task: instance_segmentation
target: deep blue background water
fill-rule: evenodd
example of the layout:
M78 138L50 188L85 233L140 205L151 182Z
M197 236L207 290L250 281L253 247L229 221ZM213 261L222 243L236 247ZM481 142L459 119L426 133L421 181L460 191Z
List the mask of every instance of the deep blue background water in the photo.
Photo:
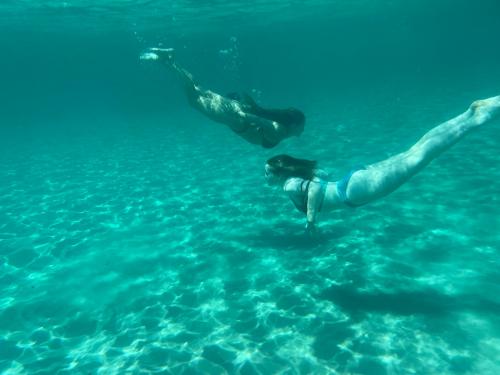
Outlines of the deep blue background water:
M500 185L498 120L466 138L390 197L358 210L333 213L322 218L320 240L312 242L302 234L304 220L280 192L265 185L262 170L265 159L279 152L316 159L337 178L353 165L378 161L408 147L429 128L465 110L472 100L500 94L499 7L496 1L379 1L257 1L249 5L241 1L5 1L0 4L0 83L0 371L9 374L147 374L152 373L209 374L494 374L500 371L499 311ZM138 56L146 47L159 45L175 47L177 61L191 71L202 85L218 92L248 91L264 105L300 107L307 115L306 132L267 151L246 143L222 126L211 122L188 106L176 77L163 67L139 61Z

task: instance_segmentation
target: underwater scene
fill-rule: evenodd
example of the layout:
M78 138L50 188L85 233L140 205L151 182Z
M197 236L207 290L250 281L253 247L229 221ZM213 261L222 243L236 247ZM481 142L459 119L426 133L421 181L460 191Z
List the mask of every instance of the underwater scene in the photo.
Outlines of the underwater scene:
M296 208L282 187L268 184L266 160L281 154L314 161L336 182L356 166L373 164L409 149L430 129L465 112L474 101L500 95L500 2L496 0L252 0L1 0L0 5L0 374L102 374L242 374L342 374L365 375L447 374L500 375L500 115L450 147L394 192L367 205L320 212L314 235L306 231L306 215ZM267 117L261 128L239 119L254 116L260 121L266 108L299 110L306 117L301 133L282 133L276 142L264 144L265 124L282 124ZM200 90L206 97L186 96L186 90Z

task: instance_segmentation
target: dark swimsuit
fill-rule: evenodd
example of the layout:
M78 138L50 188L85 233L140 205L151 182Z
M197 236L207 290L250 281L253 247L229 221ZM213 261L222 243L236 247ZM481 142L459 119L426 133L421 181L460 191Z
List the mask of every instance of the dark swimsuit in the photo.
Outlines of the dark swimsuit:
M347 206L353 208L358 207L364 205L362 204L354 204L348 201L347 196L347 189L349 182L351 178L354 173L360 170L364 170L367 169L363 166L357 166L352 169L349 173L336 183L338 195L342 203L343 203Z
M267 148L272 148L278 144L280 140L272 142L265 138L263 131L261 127L259 127L258 130L261 135L262 138L261 143L262 147ZM243 134L247 132L251 125L245 124L241 130L237 130L233 128L230 128L234 131L233 132L241 136Z
M296 200L292 199L292 201L296 208L300 211L304 213L307 213L307 209L308 191L311 180L303 180L300 186L300 191L304 193L304 197L303 197L302 201L298 202ZM305 190L304 187L304 183L305 185Z
M258 117L262 117L271 121L273 120L261 115L260 111L255 111L257 104L251 99L246 98L245 100L251 100L251 104L243 102L241 96L237 93L231 93L226 96L233 100L235 100L246 106L246 111L251 114ZM281 141L279 140L275 141L271 141L266 138L264 134L263 128L259 126L257 130L261 135L261 146L265 148L272 148L276 146ZM231 127L234 133L241 135L247 132L251 126L245 122L242 128L237 130Z
M309 187L311 182L311 180L303 180L300 186L300 190L304 193L303 199L299 202L295 201L297 200L292 199L292 201L297 209L302 212L306 214L307 214L308 192ZM323 192L323 197L318 209L318 212L320 212L323 205L324 197L325 193L326 183L322 180L320 179L319 184L320 182Z

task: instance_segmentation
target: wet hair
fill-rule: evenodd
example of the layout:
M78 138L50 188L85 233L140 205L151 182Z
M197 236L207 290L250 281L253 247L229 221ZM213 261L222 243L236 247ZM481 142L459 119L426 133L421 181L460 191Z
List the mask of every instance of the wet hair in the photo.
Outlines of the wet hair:
M293 177L299 177L305 179L312 179L314 176L314 170L316 169L317 163L316 161L295 158L291 156L284 154L280 154L282 155L277 155L267 160L267 164L272 168L274 174L280 177L288 178Z

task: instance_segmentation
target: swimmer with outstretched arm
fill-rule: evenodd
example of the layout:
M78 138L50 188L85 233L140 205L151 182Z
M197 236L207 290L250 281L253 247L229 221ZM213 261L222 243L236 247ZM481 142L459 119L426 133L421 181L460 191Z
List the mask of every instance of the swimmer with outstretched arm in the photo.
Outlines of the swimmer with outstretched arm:
M280 155L270 158L265 165L265 175L269 184L281 186L298 209L306 214L307 220L306 231L310 233L315 232L318 213L323 211L361 206L372 202L389 194L406 182L442 153L460 140L470 132L496 117L500 114L500 95L486 99L475 101L464 113L439 125L428 132L415 144L408 150L380 162L351 170L343 179L333 182L327 180L326 173L316 168L316 162L292 157L287 155Z
M305 117L301 111L294 108L280 109L268 109L261 107L248 95L231 94L227 96L223 96L212 91L203 89L195 82L192 75L176 63L173 56L174 50L170 48L151 48L140 56L141 60L154 60L164 63L175 71L183 81L189 104L212 120L226 125L235 133L247 141L265 148L272 148L285 139L294 136L298 136L304 131Z

